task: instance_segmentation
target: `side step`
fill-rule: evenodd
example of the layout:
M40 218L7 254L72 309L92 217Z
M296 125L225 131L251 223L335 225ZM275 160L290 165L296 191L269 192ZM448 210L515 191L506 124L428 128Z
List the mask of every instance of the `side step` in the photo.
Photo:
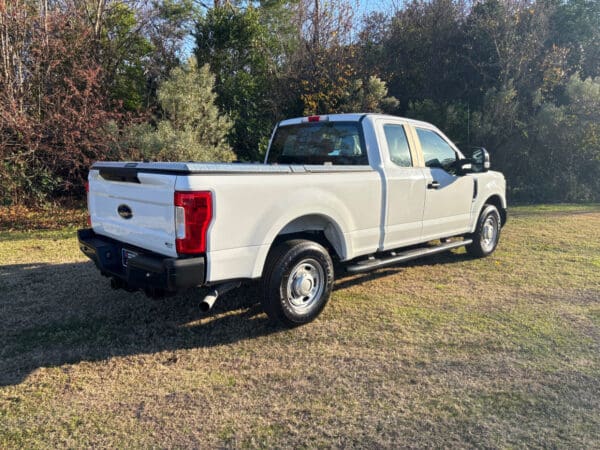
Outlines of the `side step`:
M447 251L456 248L468 245L472 243L472 239L466 239L462 240L444 243L436 246L419 248L397 253L395 252L391 252L392 256L380 259L370 259L364 260L346 267L347 272L352 273L357 273L370 271L379 268L439 253Z

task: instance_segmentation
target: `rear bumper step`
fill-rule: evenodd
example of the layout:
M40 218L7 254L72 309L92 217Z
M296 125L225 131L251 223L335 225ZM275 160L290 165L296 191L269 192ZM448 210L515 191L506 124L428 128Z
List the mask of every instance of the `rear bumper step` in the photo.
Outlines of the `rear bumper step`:
M80 229L78 233L79 246L82 252L94 262L103 275L121 280L125 286L131 289L158 289L167 292L175 292L179 289L202 285L205 280L205 256L181 259L166 257L145 251L97 234L91 229ZM138 255L130 257L124 266L122 255L122 250L134 252Z
M357 273L370 271L375 269L392 265L408 261L422 257L432 255L450 250L456 248L468 245L472 243L472 239L465 239L463 240L443 243L437 246L413 249L398 253L396 253L392 256L384 258L363 260L351 265L347 266L346 269L349 273Z

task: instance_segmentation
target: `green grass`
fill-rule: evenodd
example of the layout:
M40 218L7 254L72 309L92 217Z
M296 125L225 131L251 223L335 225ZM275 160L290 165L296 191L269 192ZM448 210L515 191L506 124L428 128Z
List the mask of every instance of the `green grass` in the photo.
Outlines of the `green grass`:
M202 315L197 306L203 292L197 289L161 301L110 289L108 283L78 251L73 228L52 231L0 232L0 448L99 447L461 447L535 447L600 448L600 205L549 205L511 208L498 250L489 259L470 259L460 251L364 275L338 278L331 301L317 322L290 331L269 324L258 303L261 293L252 283L218 301L211 315Z

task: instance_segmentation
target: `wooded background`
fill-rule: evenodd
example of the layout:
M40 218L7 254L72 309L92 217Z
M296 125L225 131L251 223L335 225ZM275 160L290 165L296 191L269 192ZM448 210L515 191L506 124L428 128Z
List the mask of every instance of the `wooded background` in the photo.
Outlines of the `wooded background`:
M511 202L600 201L600 3L596 0L439 0L403 2L358 18L357 4L335 0L268 0L257 2L173 0L0 0L0 205L37 204L64 198L82 197L87 170L93 161L107 159L259 161L264 153L273 125L283 118L311 114L378 111L430 121L447 133L462 148L480 144L490 151L493 167L506 173Z

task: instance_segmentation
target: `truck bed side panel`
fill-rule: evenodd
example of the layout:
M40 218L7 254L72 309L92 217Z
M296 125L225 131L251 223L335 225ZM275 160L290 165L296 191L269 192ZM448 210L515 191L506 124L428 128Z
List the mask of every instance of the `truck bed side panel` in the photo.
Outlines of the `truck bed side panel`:
M214 194L214 219L209 231L207 280L212 282L232 278L254 278L259 277L271 243L284 227L294 220L307 215L319 216L327 219L341 236L343 242L341 259L349 259L376 251L380 239L381 194L381 176L370 168L351 171L332 168L329 172L312 173L308 172L235 176L206 174L178 177L176 190L211 190Z

